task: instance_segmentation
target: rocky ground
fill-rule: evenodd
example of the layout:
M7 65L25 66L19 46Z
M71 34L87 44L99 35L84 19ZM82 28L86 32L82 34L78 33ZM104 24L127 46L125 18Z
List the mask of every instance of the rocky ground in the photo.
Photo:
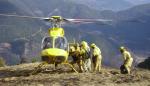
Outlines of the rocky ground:
M132 73L130 75L126 75L120 74L118 69L109 68L107 67L103 67L102 71L99 73L76 73L72 72L72 69L65 65L61 65L56 69L55 70L53 65L49 65L45 67L43 67L39 73L32 75L30 74L39 63L31 63L29 64L24 64L13 66L0 67L0 86L150 86L150 72L149 70L139 69L134 69Z

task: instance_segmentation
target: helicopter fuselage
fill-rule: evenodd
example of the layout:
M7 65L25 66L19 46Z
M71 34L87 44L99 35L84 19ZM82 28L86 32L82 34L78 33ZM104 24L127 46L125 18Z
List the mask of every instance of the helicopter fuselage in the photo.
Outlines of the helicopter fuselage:
M68 48L68 44L67 40L64 36L64 32L63 28L53 27L54 28L50 28L49 31L49 36L45 37L42 41L42 49L41 53L42 61L43 61L49 64L57 64L65 62L64 63L68 60L68 50L67 52Z
M62 49L54 48L47 48L49 49L45 49L41 51L41 53L42 61L47 62L49 64L59 64L65 62L67 62L68 58L68 52Z

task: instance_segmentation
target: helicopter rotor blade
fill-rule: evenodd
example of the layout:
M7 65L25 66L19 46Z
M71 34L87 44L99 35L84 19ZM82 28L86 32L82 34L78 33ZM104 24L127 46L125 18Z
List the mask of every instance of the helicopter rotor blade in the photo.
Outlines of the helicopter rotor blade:
M0 14L0 16L12 17L16 17L25 18L38 19L44 19L44 17L40 17L28 16L23 16L17 15L5 14Z
M96 23L106 24L112 22L112 20L100 19L64 19L68 22L77 23L93 23L98 22Z
M112 21L112 20L100 19L67 19L65 20L72 21Z
M102 19L74 19L66 18L62 18L62 21L65 22L78 23L95 23L106 24L110 24L108 23L112 22L112 20ZM43 20L52 22L53 20L53 18L49 17L43 17L29 16L24 16L9 14L0 14L0 16L13 17L27 18L34 19L42 19Z
M48 21L52 20L52 18L46 17L47 18L42 18L43 20Z

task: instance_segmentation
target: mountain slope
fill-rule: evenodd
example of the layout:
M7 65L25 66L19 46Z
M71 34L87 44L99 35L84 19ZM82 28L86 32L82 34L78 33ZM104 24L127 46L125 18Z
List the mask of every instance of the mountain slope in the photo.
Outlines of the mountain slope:
M136 5L141 4L143 4L150 3L150 1L148 0L124 0Z
M129 20L134 19L135 17L135 21L137 18L137 21L139 17L144 16L150 16L149 11L150 13L150 4L142 4L144 5L139 5L126 10L117 12L118 16L117 14L118 18L118 19Z
M140 49L144 51L148 50L149 51L150 49L148 45L147 48L145 44L150 43L149 36L150 38L150 31L149 29L150 25L149 20L150 22L150 13L149 15L150 9L150 4L146 4L138 6L137 6L125 11L118 12L118 18L119 20L115 27L118 28L117 33L119 34L116 34L122 36L127 45L128 45L133 48L133 46L135 50L140 50L137 48L142 48ZM134 44L129 44L132 42Z
M97 16L100 15L98 14L100 13L95 10L91 9L88 7L84 5L78 4L72 2L68 2L64 0L47 0L43 1L39 0L34 1L28 0L24 0L20 1L16 0L13 1L11 0L8 1L12 3L16 6L23 10L28 12L34 16L43 16L47 17L53 15L60 15L64 17L84 17L82 18L86 17L84 18L92 17L92 14L95 15L97 14ZM42 4L39 4L40 3Z
M0 28L0 35L1 33L0 40L0 45L3 44L8 44L11 46L8 48L3 47L5 46L0 46L0 57L1 57L5 58L6 62L7 65L18 64L18 63L20 60L19 56L14 53L13 52L13 51L17 51L18 47L22 45L22 44L15 46L12 45L13 42L19 39L24 39L28 40L34 44L34 49L33 47L34 53L39 50L38 46L41 44L37 45L37 42L41 42L41 38L42 34L41 33L37 34L34 36L31 35L35 33L38 31L39 31L40 27L43 27L44 29L45 25L43 23L38 20L29 19L13 17L8 17L0 16L0 23L1 21ZM1 0L0 3L0 14L4 14L23 15L29 15L31 14L27 12L22 10L22 9L9 2L9 0ZM31 55L34 57L38 56L38 54ZM31 49L32 48L28 49L31 50ZM24 49L21 50L24 51ZM35 41L32 41L33 40ZM33 54L33 51L32 52Z
M92 8L99 10L110 10L117 11L126 9L133 6L131 3L124 0L114 0L116 1L112 0L85 0L87 1L81 0L71 0L77 3L86 5Z
M135 6L138 5L150 3L150 1L148 0L85 0L87 1L81 0L70 0L77 3L86 5L92 8L99 10L108 10L119 11L127 9Z
M100 12L98 12L87 7L88 6L84 6L77 4L71 3L67 3L62 1L58 2L60 1L49 0L49 2L43 2L43 3L39 5L40 0L38 2L38 0L34 3L35 2L25 0L20 1L16 0L12 1L13 0L6 0L8 1L2 0L4 1L0 1L0 9L6 8L2 11L0 11L1 14L12 14L29 16L33 16L42 15L40 14L41 12L43 16L44 15L50 14L47 12L51 12L54 15L60 15L72 18L93 18L98 17ZM46 32L48 27L46 27L42 20L32 19L25 18L9 17L0 16L0 22L2 22L0 25L1 27L0 32L2 36L0 36L0 43L7 42L12 43L12 48L14 48L10 50L14 50L12 52L18 51L20 49L19 46L21 47L22 44L21 44L17 46L13 46L13 45L17 45L18 43L17 44L13 44L15 40L19 39L23 39L30 40L26 43L29 44L29 45L23 48L22 48L24 52L20 52L20 55L18 56L25 56L21 54L25 54L25 51L30 52L26 54L25 57L31 58L31 56L35 57L39 57L40 44L43 36L43 33L40 33L32 37L32 33L33 34L39 31L40 28L42 28L42 32ZM71 32L73 31L69 28L67 32L66 30L66 34ZM30 46L31 42L32 44L34 49L35 50L31 51L32 50ZM72 41L74 40L70 40L72 36L69 35L68 38L69 36L68 40ZM78 30L74 29L74 32L78 33ZM5 58L6 58L5 55L0 55ZM56 12L52 10L55 10L56 9L54 8L57 8ZM8 12L4 12L6 9L7 11ZM35 51L39 51L37 52L35 54ZM8 57L8 58L12 59L9 57ZM27 44L23 45L24 46ZM31 54L33 55L28 55ZM8 63L10 62L5 62ZM37 11L38 13L36 13ZM12 62L11 64L13 64ZM58 5L55 5L56 4ZM61 4L63 5L60 5ZM49 9L50 8L52 9ZM96 16L93 16L94 15Z
M114 19L114 22L110 25L101 25L97 23L93 24L90 24L82 25L78 28L83 31L91 34L86 35L84 38L88 39L89 37L93 39L89 42L94 42L102 49L102 53L104 57L104 62L105 64L110 63L112 62L111 66L113 65L113 63L121 64L121 58L119 50L118 51L119 46L124 46L128 48L135 60L138 58L144 58L149 57L150 53L150 46L148 46L150 43L149 36L150 38L150 29L149 31L150 23L150 14L149 16L150 8L150 4L146 4L144 5L140 5L127 10L118 12L114 14L113 12L114 17L111 16L113 15L107 16ZM105 39L105 41L101 39L101 38ZM82 30L82 28L87 28L85 29ZM107 61L110 60L111 62ZM104 44L101 43L105 42L104 43ZM96 41L99 40L98 42ZM108 47L103 47L106 46ZM93 35L93 38L92 37ZM97 38L98 37L100 38Z
M0 4L0 8L5 8L5 10L1 11L0 12L1 13L9 13L13 14L14 13L18 15L29 15L33 16L54 15L60 15L64 17L71 18L106 18L113 19L113 20L112 24L108 25L103 25L98 23L88 24L68 24L64 26L66 35L69 41L73 41L72 39L74 38L79 42L83 40L87 40L90 43L94 42L95 43L101 48L103 56L104 64L118 67L121 63L122 61L120 57L120 53L117 48L121 45L125 45L126 46L133 51L139 54L148 55L150 50L150 46L146 46L150 43L149 37L150 37L149 25L150 17L149 18L150 7L149 9L150 4L141 5L127 10L118 12L108 11L100 11L94 10L86 6L79 4L74 3L72 2L68 2L65 0L60 1L52 0L48 0L44 2L40 0L33 1L27 0L23 0L19 1L15 0L6 0L8 1L2 0ZM0 16L1 25L7 25L7 27L5 26L1 26L0 33L2 34L1 38L1 42L11 42L15 39L18 38L23 37L32 38L29 36L41 28L45 32L46 32L48 27L45 27L45 24L41 21L37 20L7 17L3 18L4 17ZM42 34L37 34L39 35L32 39L35 42L32 44L39 46L35 46L35 50L40 50L40 46L41 40L43 36ZM36 56L38 56L40 51L36 52ZM112 64L116 61L117 65ZM8 27L8 25L12 26L13 27ZM31 48L27 48L28 51ZM7 10L7 12L3 11Z

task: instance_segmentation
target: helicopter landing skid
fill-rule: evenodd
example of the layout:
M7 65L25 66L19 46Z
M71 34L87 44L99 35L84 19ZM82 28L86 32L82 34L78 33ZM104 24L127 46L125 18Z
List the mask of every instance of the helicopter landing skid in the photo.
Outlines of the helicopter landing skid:
M74 71L74 72L78 73L78 71L73 67L74 66L69 63L61 63L64 64L69 65Z
M40 69L45 65L49 63L45 62L42 62L42 63L38 65L38 66L34 68L33 72L30 73L30 75L33 75L39 72L40 71L42 71ZM74 72L78 73L78 71L73 67L74 66L69 63L61 63L64 64L69 65L74 71ZM55 66L55 63L54 64Z

